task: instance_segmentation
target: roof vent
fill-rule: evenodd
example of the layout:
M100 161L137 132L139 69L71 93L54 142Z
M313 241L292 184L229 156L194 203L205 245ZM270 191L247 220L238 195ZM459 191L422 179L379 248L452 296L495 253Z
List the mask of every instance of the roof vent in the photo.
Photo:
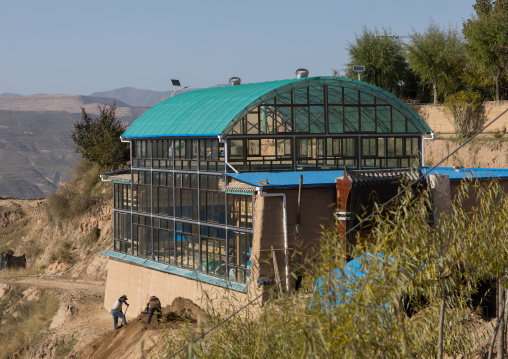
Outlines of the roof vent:
M303 68L298 68L300 69L297 69L295 73L296 73L296 78L300 79L301 78L308 78L309 74L309 72L308 70Z
M241 83L241 79L238 77L231 77L229 80L229 84L232 86L240 85Z

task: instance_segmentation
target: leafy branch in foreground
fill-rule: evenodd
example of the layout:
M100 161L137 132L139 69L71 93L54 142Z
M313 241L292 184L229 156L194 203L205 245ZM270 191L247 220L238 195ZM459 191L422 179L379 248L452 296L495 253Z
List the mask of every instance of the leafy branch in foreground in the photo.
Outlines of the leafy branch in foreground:
M314 266L302 290L289 297L274 297L261 308L254 305L225 323L185 351L180 357L235 358L252 358L339 357L343 358L376 357L392 358L409 357L427 357L486 354L492 329L488 325L478 327L479 315L470 305L469 299L481 280L502 276L501 285L506 289L506 270L508 266L508 224L505 219L508 208L508 197L496 182L489 185L474 183L461 187L450 209L437 226L429 225L429 210L430 200L426 194L408 194L375 218L376 225L367 238L358 238L357 245L349 255L354 258L362 256L362 276L351 275L344 269L345 255L342 244L336 241L337 233L332 229L325 234L319 249L327 253ZM191 342L196 334L194 330L181 330L182 336L178 338L167 333L168 355ZM225 316L216 315L201 325L202 332L220 322ZM440 331L443 336L441 349L437 346ZM409 306L413 315L409 317L403 314ZM314 288L318 278L322 286ZM440 330L440 315L443 319ZM236 305L232 299L231 308Z

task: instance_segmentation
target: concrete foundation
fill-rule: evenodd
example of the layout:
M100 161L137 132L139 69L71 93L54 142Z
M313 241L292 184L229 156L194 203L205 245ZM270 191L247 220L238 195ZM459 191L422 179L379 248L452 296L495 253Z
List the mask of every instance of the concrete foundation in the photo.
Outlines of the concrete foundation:
M104 303L105 309L109 311L117 299L123 294L127 295L130 306L126 318L133 318L143 311L150 296L155 295L160 299L163 307L172 303L175 298L179 297L188 298L205 310L210 306L221 312L225 312L233 307L246 303L249 299L248 293L242 293L179 276L166 273L132 264L110 259L108 263L108 273Z

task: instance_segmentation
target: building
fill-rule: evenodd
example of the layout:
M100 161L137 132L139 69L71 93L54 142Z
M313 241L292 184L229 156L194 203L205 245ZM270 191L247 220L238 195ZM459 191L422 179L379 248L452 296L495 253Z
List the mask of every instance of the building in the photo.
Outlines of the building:
M294 248L310 248L321 233L321 226L329 226L334 218L337 199L337 178L343 177L345 169L379 174L400 173L422 162L423 136L432 132L423 119L400 99L382 89L361 81L337 77L307 77L300 70L298 78L270 82L232 85L186 92L168 99L150 109L131 125L121 139L131 142L131 168L104 174L102 179L114 182L114 246L103 253L109 257L105 306L110 305L120 294L127 293L132 303L141 309L148 296L156 294L166 304L181 295L203 305L204 292L213 299L233 291L237 302L243 302L260 293L255 281L261 276L272 276L276 270L282 278L294 267Z

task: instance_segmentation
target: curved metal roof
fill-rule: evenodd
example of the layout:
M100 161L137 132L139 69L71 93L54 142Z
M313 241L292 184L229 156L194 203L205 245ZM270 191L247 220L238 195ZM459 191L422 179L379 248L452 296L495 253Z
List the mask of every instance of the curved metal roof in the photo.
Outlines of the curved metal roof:
M338 77L315 77L311 78L292 79L203 89L183 93L168 99L151 108L136 120L121 137L129 138L165 137L176 136L209 136L226 135L232 127L236 121L267 100L290 90L309 86L332 85L355 89L372 95L384 101L393 106L412 122L421 133L428 133L433 132L422 118L406 104L397 97L386 91L373 85L357 80Z

